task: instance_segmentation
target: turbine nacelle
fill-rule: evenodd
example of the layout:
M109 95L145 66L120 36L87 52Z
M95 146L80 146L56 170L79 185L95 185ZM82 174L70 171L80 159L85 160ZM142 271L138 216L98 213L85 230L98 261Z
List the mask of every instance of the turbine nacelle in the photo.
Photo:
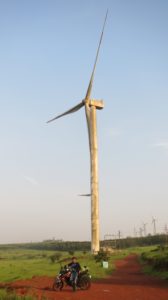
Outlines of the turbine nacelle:
M97 110L98 109L100 110L104 108L104 102L102 100L98 100L92 99L89 101L89 106L95 106Z

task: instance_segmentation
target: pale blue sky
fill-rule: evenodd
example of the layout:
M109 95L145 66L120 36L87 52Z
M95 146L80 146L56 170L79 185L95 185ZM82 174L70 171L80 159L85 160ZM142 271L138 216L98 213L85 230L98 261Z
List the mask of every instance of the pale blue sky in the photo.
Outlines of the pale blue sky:
M77 194L89 192L89 160L88 141L84 110L46 126L45 121L75 104L84 97L88 84L106 8L110 10L96 73L92 97L105 100L105 109L98 113L99 149L100 197L101 236L108 233L115 233L120 229L124 235L132 234L134 225L139 228L143 221L148 222L147 232L152 231L151 222L152 215L158 217L157 227L160 232L168 221L168 121L167 117L168 111L168 2L163 0L77 1L37 0L22 1L0 0L0 136L1 140L0 155L0 242L36 241L53 237L68 240L83 240L90 239L90 198L79 198Z

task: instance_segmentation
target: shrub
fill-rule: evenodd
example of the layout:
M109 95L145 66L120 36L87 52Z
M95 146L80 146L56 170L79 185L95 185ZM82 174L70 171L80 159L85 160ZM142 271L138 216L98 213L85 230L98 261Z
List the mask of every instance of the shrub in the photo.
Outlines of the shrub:
M60 257L61 259L62 254L59 252L57 252L53 254L49 257L52 263L55 263L55 261L59 261Z
M71 250L67 253L69 253L69 255L73 256L75 253L73 250Z
M162 271L163 270L167 271L168 269L168 252L165 251L165 248L163 248L159 246L157 250L158 251L155 251L145 252L141 254L141 258L145 261L152 266L152 268L158 271Z
M108 252L104 250L100 250L97 255L94 256L96 262L108 261L109 260L109 256Z

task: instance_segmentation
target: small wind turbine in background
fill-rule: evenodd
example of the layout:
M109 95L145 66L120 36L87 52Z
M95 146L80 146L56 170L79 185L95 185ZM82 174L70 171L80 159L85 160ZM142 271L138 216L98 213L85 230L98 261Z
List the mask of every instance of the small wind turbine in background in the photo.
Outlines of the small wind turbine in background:
M153 235L156 235L156 223L157 219L153 217L152 217L153 231Z
M87 91L84 99L79 103L75 106L63 113L55 117L47 122L48 123L54 121L63 116L76 112L81 108L85 107L85 111L87 123L89 139L90 157L91 173L90 177L91 183L91 193L81 196L87 196L91 195L91 249L92 253L97 253L100 247L99 226L99 203L98 198L99 200L98 181L98 148L97 137L96 114L96 109L100 110L104 108L104 104L102 100L91 99L91 94L94 77L97 62L100 48L103 36L105 26L108 12L107 10L99 43L97 51L94 65Z

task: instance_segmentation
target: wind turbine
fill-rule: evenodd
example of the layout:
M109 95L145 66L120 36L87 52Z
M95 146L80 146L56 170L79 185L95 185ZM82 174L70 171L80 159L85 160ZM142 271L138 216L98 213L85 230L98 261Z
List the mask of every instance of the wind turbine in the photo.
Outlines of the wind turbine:
M152 217L153 231L153 235L156 235L156 220L157 222L156 218Z
M99 42L95 60L90 80L86 94L85 98L79 103L75 106L63 113L55 117L47 122L48 123L56 120L59 118L77 111L83 107L85 107L85 111L87 123L89 140L90 158L90 169L91 193L91 249L92 253L97 253L100 248L99 225L99 202L98 179L98 148L97 137L96 114L96 109L100 110L104 108L104 104L102 100L91 99L91 94L94 77L97 62L101 44L103 36L108 13L108 10L107 10Z

